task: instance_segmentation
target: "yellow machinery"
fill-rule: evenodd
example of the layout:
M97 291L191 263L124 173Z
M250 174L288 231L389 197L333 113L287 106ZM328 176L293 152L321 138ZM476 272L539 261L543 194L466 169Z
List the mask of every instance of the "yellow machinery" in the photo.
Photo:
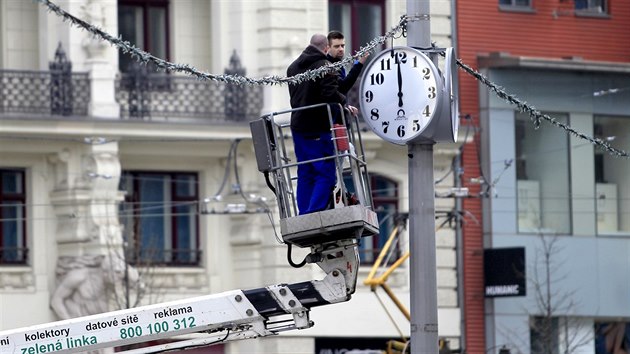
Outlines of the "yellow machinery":
M410 257L410 252L408 251L399 258L393 263L382 273L378 276L376 275L379 268L388 255L393 243L398 239L400 232L404 230L407 220L407 215L397 217L395 228L392 231L387 241L380 252L367 277L364 281L364 285L370 286L371 291L375 293L382 305L382 303L376 292L378 287L382 288L405 317L410 321L411 317L409 310L404 305L397 297L387 283L389 276ZM386 354L398 354L411 353L409 346L409 339L402 334L400 340L391 340L387 342ZM444 354L453 353L449 347L447 341L441 338L439 341L439 353Z

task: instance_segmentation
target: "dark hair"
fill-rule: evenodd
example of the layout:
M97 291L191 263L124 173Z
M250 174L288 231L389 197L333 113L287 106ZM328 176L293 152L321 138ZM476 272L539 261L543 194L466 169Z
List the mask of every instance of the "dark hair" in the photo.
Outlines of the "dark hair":
M328 33L327 38L329 43L334 39L344 39L344 35L339 31L333 30Z

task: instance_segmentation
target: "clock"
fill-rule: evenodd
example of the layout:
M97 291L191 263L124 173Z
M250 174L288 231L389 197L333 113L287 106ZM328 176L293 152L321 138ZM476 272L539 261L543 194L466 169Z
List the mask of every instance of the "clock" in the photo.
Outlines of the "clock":
M457 64L457 56L454 48L446 48L445 58L446 56L445 71L446 92L450 97L450 116L451 120L452 142L456 142L457 138L459 123L459 86Z
M369 62L364 70L360 90L360 105L362 116L374 133L387 141L401 145L411 142L433 142L434 129L428 129L434 117L440 117L444 108L443 101L443 78L434 64L426 55L416 49L408 47L395 47L381 52Z
M459 122L458 92L457 59L454 48L446 48L445 53L444 80L444 94L442 116L434 118L434 122L426 129L423 135L428 134L428 131L432 131L431 136L434 142L456 142L457 138Z

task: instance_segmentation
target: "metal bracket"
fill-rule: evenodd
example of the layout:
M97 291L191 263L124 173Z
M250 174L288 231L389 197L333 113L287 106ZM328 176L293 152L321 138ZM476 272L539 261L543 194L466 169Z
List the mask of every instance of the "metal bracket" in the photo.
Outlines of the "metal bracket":
M415 46L411 46L411 48L413 48L419 50L424 53L439 54L444 54L446 49L447 48L441 48L433 46L431 48L419 47Z
M267 288L274 297L278 303L282 305L283 309L288 313L292 314L294 320L295 328L300 329L310 328L312 326L308 317L309 310L302 305L302 304L292 291L285 285L268 286Z
M405 18L407 22L411 22L424 20L429 21L430 19L430 14L415 14L413 15L407 15Z
M323 281L331 281L330 277L337 278L343 276L345 287L343 293L348 296L355 292L358 275L359 260L358 251L358 246L355 239L345 239L334 243L330 243L314 247L314 252L322 254L323 260L317 263L322 270L328 274Z

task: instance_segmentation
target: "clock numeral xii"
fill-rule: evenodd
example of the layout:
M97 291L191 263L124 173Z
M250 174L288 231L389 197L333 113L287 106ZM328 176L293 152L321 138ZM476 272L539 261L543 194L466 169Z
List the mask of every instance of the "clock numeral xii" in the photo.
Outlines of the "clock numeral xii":
M394 64L396 65L400 63L401 64L406 64L407 62L407 53L405 52L401 52L397 53L391 54L394 59ZM380 60L380 70L382 71L386 71L391 70L391 58L384 58ZM414 57L414 67L418 66L417 65L417 59L418 58Z

